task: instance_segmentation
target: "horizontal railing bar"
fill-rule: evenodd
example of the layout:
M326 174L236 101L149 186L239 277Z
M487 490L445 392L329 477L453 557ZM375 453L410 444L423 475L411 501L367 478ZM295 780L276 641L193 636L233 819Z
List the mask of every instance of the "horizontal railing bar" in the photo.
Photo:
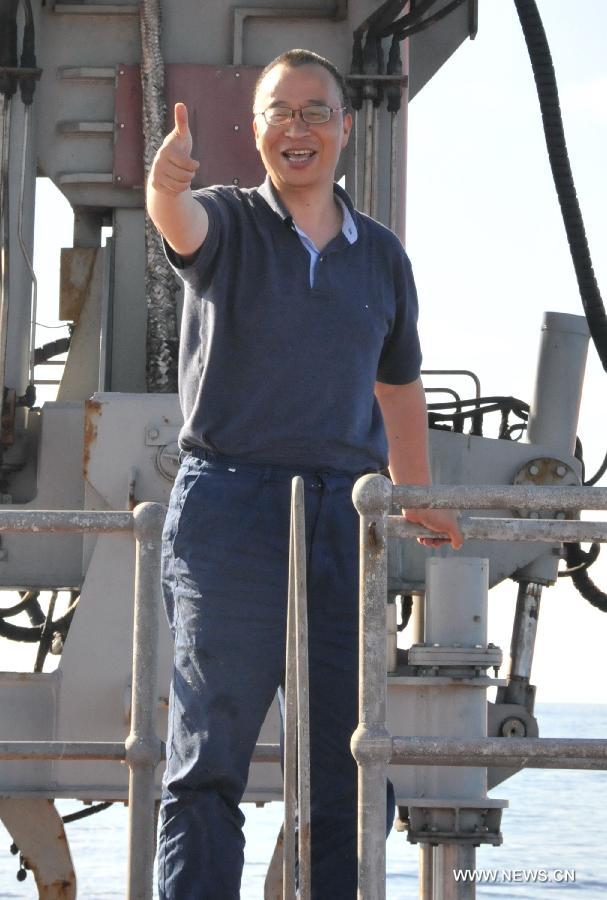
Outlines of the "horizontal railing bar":
M63 510L0 510L0 532L38 533L59 532L92 532L101 533L127 531L133 531L133 515L131 511Z
M394 505L409 508L498 509L517 509L594 510L607 509L607 488L592 486L539 486L531 485L445 485L423 486L394 485L392 491L392 497Z
M127 757L124 743L116 742L92 742L32 741L1 741L0 746L0 760L15 760L19 759L42 760L115 760L122 761Z
M459 521L460 529L465 539L507 541L533 541L553 543L568 542L607 542L607 522L593 522L573 520L535 519L512 519L469 517L460 517ZM429 537L447 539L446 535L431 531L419 525L410 523L402 516L388 516L388 535L400 538Z
M593 739L527 738L485 738L471 739L447 738L393 737L392 742L393 750L391 763L407 765L490 766L538 768L607 769L607 740Z

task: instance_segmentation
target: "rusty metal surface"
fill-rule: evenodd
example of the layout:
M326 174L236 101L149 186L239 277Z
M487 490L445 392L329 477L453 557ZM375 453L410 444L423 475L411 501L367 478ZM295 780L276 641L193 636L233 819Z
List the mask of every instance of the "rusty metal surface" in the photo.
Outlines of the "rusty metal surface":
M86 481L88 477L88 470L91 452L91 448L97 439L98 427L98 419L102 414L103 408L100 401L93 399L87 399L84 405L85 409L84 430L83 465L83 476Z
M72 248L62 248L60 259L60 283L59 316L60 320L77 322L84 303L90 291L96 261L101 248L79 247Z
M201 162L193 183L193 188L215 184L238 184L243 187L252 187L262 182L265 174L254 144L251 122L253 86L262 67L236 67L189 64L166 65L167 132L173 128L173 106L179 100L188 106L190 128L193 136L193 157ZM116 78L115 111L114 184L121 187L141 188L144 184L141 80L138 66L118 65Z

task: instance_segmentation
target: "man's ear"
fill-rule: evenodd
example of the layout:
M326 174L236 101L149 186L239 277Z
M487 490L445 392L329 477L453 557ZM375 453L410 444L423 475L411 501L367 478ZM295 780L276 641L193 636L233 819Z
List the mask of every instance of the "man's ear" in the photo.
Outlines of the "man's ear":
M252 121L252 128L254 136L256 148L259 149L259 135L258 130L257 117L254 117Z
M351 113L346 113L343 118L343 134L341 146L343 150L348 142L353 123L353 119Z

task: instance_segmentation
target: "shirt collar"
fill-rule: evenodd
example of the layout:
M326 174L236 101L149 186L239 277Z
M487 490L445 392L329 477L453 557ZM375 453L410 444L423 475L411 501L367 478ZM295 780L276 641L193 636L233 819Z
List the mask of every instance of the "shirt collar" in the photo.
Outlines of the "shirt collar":
M355 220L355 210L349 194L338 184L334 182L333 187L334 193L343 212L343 219L342 232L351 245L358 239L358 231ZM294 224L292 217L281 201L269 175L267 175L262 185L258 187L257 192L277 216L290 227Z

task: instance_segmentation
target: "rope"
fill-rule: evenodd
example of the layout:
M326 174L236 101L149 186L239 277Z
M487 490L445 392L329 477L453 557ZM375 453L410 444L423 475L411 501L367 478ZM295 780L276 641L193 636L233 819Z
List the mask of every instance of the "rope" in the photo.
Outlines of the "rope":
M176 309L178 284L163 251L162 239L146 213L145 230L147 265L145 285L148 310L146 358L147 390L151 393L172 393L177 391L177 363L178 343ZM140 7L141 67L143 101L142 115L144 142L144 165L146 180L154 157L164 137L166 122L166 106L164 96L164 65L160 45L161 23L161 11L160 0L142 0Z

